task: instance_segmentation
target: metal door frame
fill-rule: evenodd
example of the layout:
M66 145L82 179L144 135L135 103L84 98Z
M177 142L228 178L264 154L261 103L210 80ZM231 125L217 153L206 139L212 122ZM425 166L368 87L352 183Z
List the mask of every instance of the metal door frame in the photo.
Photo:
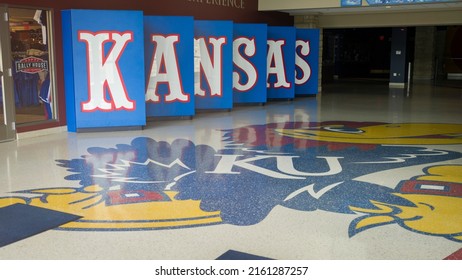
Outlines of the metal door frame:
M8 9L8 5L0 5L0 57L0 77L2 80L3 108L4 120L0 125L0 142L9 141L16 139L15 111L14 96L14 92L12 72L11 49L11 45L9 25Z

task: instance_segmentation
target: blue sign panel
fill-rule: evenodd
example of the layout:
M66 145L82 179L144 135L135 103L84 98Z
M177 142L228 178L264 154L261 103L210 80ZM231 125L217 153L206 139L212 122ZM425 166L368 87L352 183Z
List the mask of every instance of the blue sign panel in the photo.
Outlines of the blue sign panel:
M194 26L195 45L194 50L195 67L194 71L195 81L195 100L196 109L231 109L233 106L233 84L232 80L233 70L233 21L195 21Z
M108 11L86 10L68 10L62 11L65 78L67 119L68 130L74 132L82 128L92 128L138 126L146 125L146 118L144 100L144 57L139 54L143 54L143 13L139 11Z
M293 99L295 94L295 55L294 55L296 36L296 29L293 27L268 27L268 38L267 42L268 46L267 59L267 99Z
M341 6L361 6L362 4L362 0L341 0Z
M267 101L266 76L267 66L266 62L267 54L267 24L234 24L233 62L234 62L233 82L234 96L234 103L264 103Z
M399 5L403 4L422 3L443 2L453 2L458 0L367 0L367 3L370 5Z
M312 95L318 93L318 87L319 43L320 33L319 29L297 29L296 32L295 65L295 95Z
M146 69L145 73L147 82L146 91L146 106L147 116L159 117L170 116L192 116L195 114L194 101L194 54L193 50L194 44L194 21L193 17L160 16L146 16L144 19Z

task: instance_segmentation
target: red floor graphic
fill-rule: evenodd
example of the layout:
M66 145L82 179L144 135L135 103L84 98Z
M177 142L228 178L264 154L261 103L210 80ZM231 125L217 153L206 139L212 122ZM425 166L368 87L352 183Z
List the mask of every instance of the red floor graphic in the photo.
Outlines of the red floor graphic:
M461 249L454 253L444 259L445 260L462 260L462 247Z

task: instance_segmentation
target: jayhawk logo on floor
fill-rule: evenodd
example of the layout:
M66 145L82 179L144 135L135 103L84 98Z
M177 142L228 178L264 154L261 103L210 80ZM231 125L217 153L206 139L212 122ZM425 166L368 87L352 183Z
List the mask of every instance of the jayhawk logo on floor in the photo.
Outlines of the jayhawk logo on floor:
M350 237L373 227L395 224L414 232L442 237L462 243L462 165L444 162L462 158L461 152L439 149L437 145L462 144L462 124L395 124L344 122L298 123L291 122L249 126L223 132L226 148L218 151L207 145L198 145L188 140L180 139L167 143L144 137L135 138L130 144L120 144L113 148L94 147L88 150L89 154L77 159L58 160L58 165L67 169L71 174L64 179L79 182L80 187L39 189L14 193L11 197L0 198L0 207L16 203L23 203L82 216L80 220L66 224L60 229L77 230L143 230L201 226L225 223L235 225L251 225L259 223L278 205L302 211L322 210L352 215L352 221L348 230ZM419 172L392 187L376 182L367 182L361 177L377 172L417 166L423 165ZM431 144L431 148L418 146Z

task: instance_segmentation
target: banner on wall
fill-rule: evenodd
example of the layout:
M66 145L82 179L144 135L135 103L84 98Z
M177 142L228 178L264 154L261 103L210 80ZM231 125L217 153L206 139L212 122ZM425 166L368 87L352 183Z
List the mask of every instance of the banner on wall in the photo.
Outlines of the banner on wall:
M341 0L341 6L361 6L362 4L362 0Z
M233 21L204 21L200 20L194 22L194 65L195 87L195 103L196 109L231 109L233 106L233 86L232 82L233 64Z
M448 2L453 2L458 0L366 0L367 4L370 5L401 5L406 4L423 3L427 3ZM342 7L355 6L362 6L362 0L340 0L340 3Z
M445 2L450 2L459 1L457 0L366 0L369 5L400 5L405 4L422 3L426 3Z
M267 24L234 24L233 63L234 61L233 84L233 90L234 94L233 99L234 103L266 103L267 99L266 89L267 55Z
M293 99L295 95L294 85L295 81L295 55L294 55L296 36L296 29L293 27L268 27L268 38L267 43L268 47L267 56L267 99Z
M65 77L66 103L68 130L74 132L78 129L121 126L141 126L146 124L146 116L144 102L144 57L139 55L143 50L143 13L139 11L107 11L85 10L66 10L62 12Z
M295 95L313 95L318 93L318 77L319 55L319 47L320 33L319 29L296 29L295 68Z
M195 114L194 97L194 21L193 17L185 16L144 16L144 23L145 60L146 60L145 72L147 84L146 89L146 109L148 117L181 116L192 116Z

